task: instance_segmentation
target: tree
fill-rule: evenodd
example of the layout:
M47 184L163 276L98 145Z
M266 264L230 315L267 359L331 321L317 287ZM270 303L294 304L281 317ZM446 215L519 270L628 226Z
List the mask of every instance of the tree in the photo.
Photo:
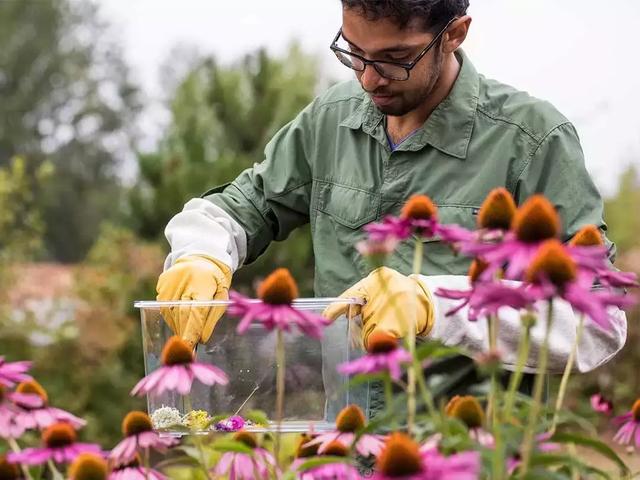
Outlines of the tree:
M137 232L145 238L161 238L164 227L171 217L181 210L186 201L203 193L211 187L230 181L244 169L262 160L264 147L273 135L312 100L318 78L318 72L313 59L307 57L293 44L284 58L271 58L263 49L246 56L238 63L228 66L221 65L213 58L203 58L180 82L170 103L172 119L164 140L156 152L138 156L140 182L130 191L131 222ZM287 265L302 281L302 290L310 294L312 279L312 251L308 232L302 230L287 240L286 249L279 245L272 246L252 269L244 269L236 276L234 287L250 285L252 277L260 276L276 265Z
M5 165L13 155L22 155L29 159L34 169L47 159L55 166L55 175L37 197L45 221L44 243L49 256L62 261L74 261L82 258L95 239L101 222L118 214L120 189L116 172L123 158L131 149L133 125L139 107L136 88L128 81L128 72L118 47L109 37L108 26L100 20L94 2L73 2L66 0L39 0L38 2L18 1L0 2L0 116L0 166Z
M640 216L632 213L640 211L640 176L635 166L631 164L621 176L617 194L613 197L605 201L605 219L609 227L611 239L616 243L617 247L620 252L625 252L634 247L640 247L640 240L638 236L640 232Z
M14 157L9 164L4 167L0 167L0 267L4 266L11 261L18 261L28 259L38 252L42 246L42 233L43 227L41 213L37 208L35 192L39 191L51 173L51 165L46 163L41 165L32 176L28 174L28 163L23 157Z

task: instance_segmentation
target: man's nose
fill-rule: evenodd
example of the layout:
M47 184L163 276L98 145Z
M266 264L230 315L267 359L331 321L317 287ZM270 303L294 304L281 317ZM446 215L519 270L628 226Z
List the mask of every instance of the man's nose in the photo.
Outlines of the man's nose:
M360 80L363 89L369 92L374 92L380 87L388 85L389 80L381 76L373 66L374 65L366 65L364 70L361 75Z

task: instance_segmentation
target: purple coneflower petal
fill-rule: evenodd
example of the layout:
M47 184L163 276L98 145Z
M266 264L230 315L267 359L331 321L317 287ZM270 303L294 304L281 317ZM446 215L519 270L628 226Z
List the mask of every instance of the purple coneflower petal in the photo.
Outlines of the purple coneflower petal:
M220 368L210 365L197 362L193 362L189 367L197 380L206 385L212 385L217 384L226 385L229 381L227 376Z
M0 356L0 384L7 387L11 387L20 382L31 380L31 376L25 373L30 369L32 362L28 361L9 362L5 362L4 357Z

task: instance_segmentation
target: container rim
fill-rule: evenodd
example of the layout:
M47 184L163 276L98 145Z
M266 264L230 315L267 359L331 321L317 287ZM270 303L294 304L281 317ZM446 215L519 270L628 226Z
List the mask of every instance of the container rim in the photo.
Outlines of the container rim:
M142 309L149 308L182 307L227 307L234 303L230 300L215 300L199 301L195 300L183 301L146 301L140 300L134 302L134 307ZM365 301L361 298L323 297L315 298L301 298L295 299L292 303L293 306L307 307L312 306L325 306L329 304L339 303L353 305L364 305ZM256 304L262 301L258 299L252 299L248 301Z

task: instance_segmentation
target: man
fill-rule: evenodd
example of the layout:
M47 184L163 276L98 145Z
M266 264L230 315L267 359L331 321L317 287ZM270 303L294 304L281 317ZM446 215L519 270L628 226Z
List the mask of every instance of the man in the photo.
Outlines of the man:
M417 299L416 334L463 346L474 354L488 349L486 322L468 323L464 311L446 320L447 302L430 294L438 287L464 288L469 260L455 255L435 238L425 239L423 276L410 277L413 246L403 243L390 259L383 275L371 275L367 262L353 246L365 237L361 227L388 214L395 214L413 193L427 194L438 206L439 221L474 228L480 204L494 187L507 187L519 205L533 193L543 193L554 203L562 219L565 241L586 224L596 224L604 231L601 198L585 168L581 147L574 126L551 105L479 74L461 49L472 20L466 13L469 0L343 0L343 23L331 47L340 61L354 70L357 80L338 84L316 99L274 137L265 150L265 160L240 174L231 184L211 190L203 198L191 200L169 223L165 232L172 248L158 284L158 300L226 298L234 270L257 258L273 240L284 240L294 228L310 222L316 262L315 295L333 297L351 286L369 300L381 291L380 278L385 277L391 294ZM576 367L582 371L593 369L613 356L623 346L627 332L624 313L617 311L614 331L607 333L588 325L578 351ZM577 320L567 303L557 302L556 320L550 347L550 371L561 371L572 347ZM176 331L194 344L209 338L221 311L197 312L184 309L169 319ZM500 340L506 365L514 363L520 323L516 311L501 314ZM370 300L363 310L367 333L380 328L401 336L407 333L394 317L386 316ZM543 328L540 324L533 330L533 347L528 367L534 368ZM608 241L612 259L614 249Z

